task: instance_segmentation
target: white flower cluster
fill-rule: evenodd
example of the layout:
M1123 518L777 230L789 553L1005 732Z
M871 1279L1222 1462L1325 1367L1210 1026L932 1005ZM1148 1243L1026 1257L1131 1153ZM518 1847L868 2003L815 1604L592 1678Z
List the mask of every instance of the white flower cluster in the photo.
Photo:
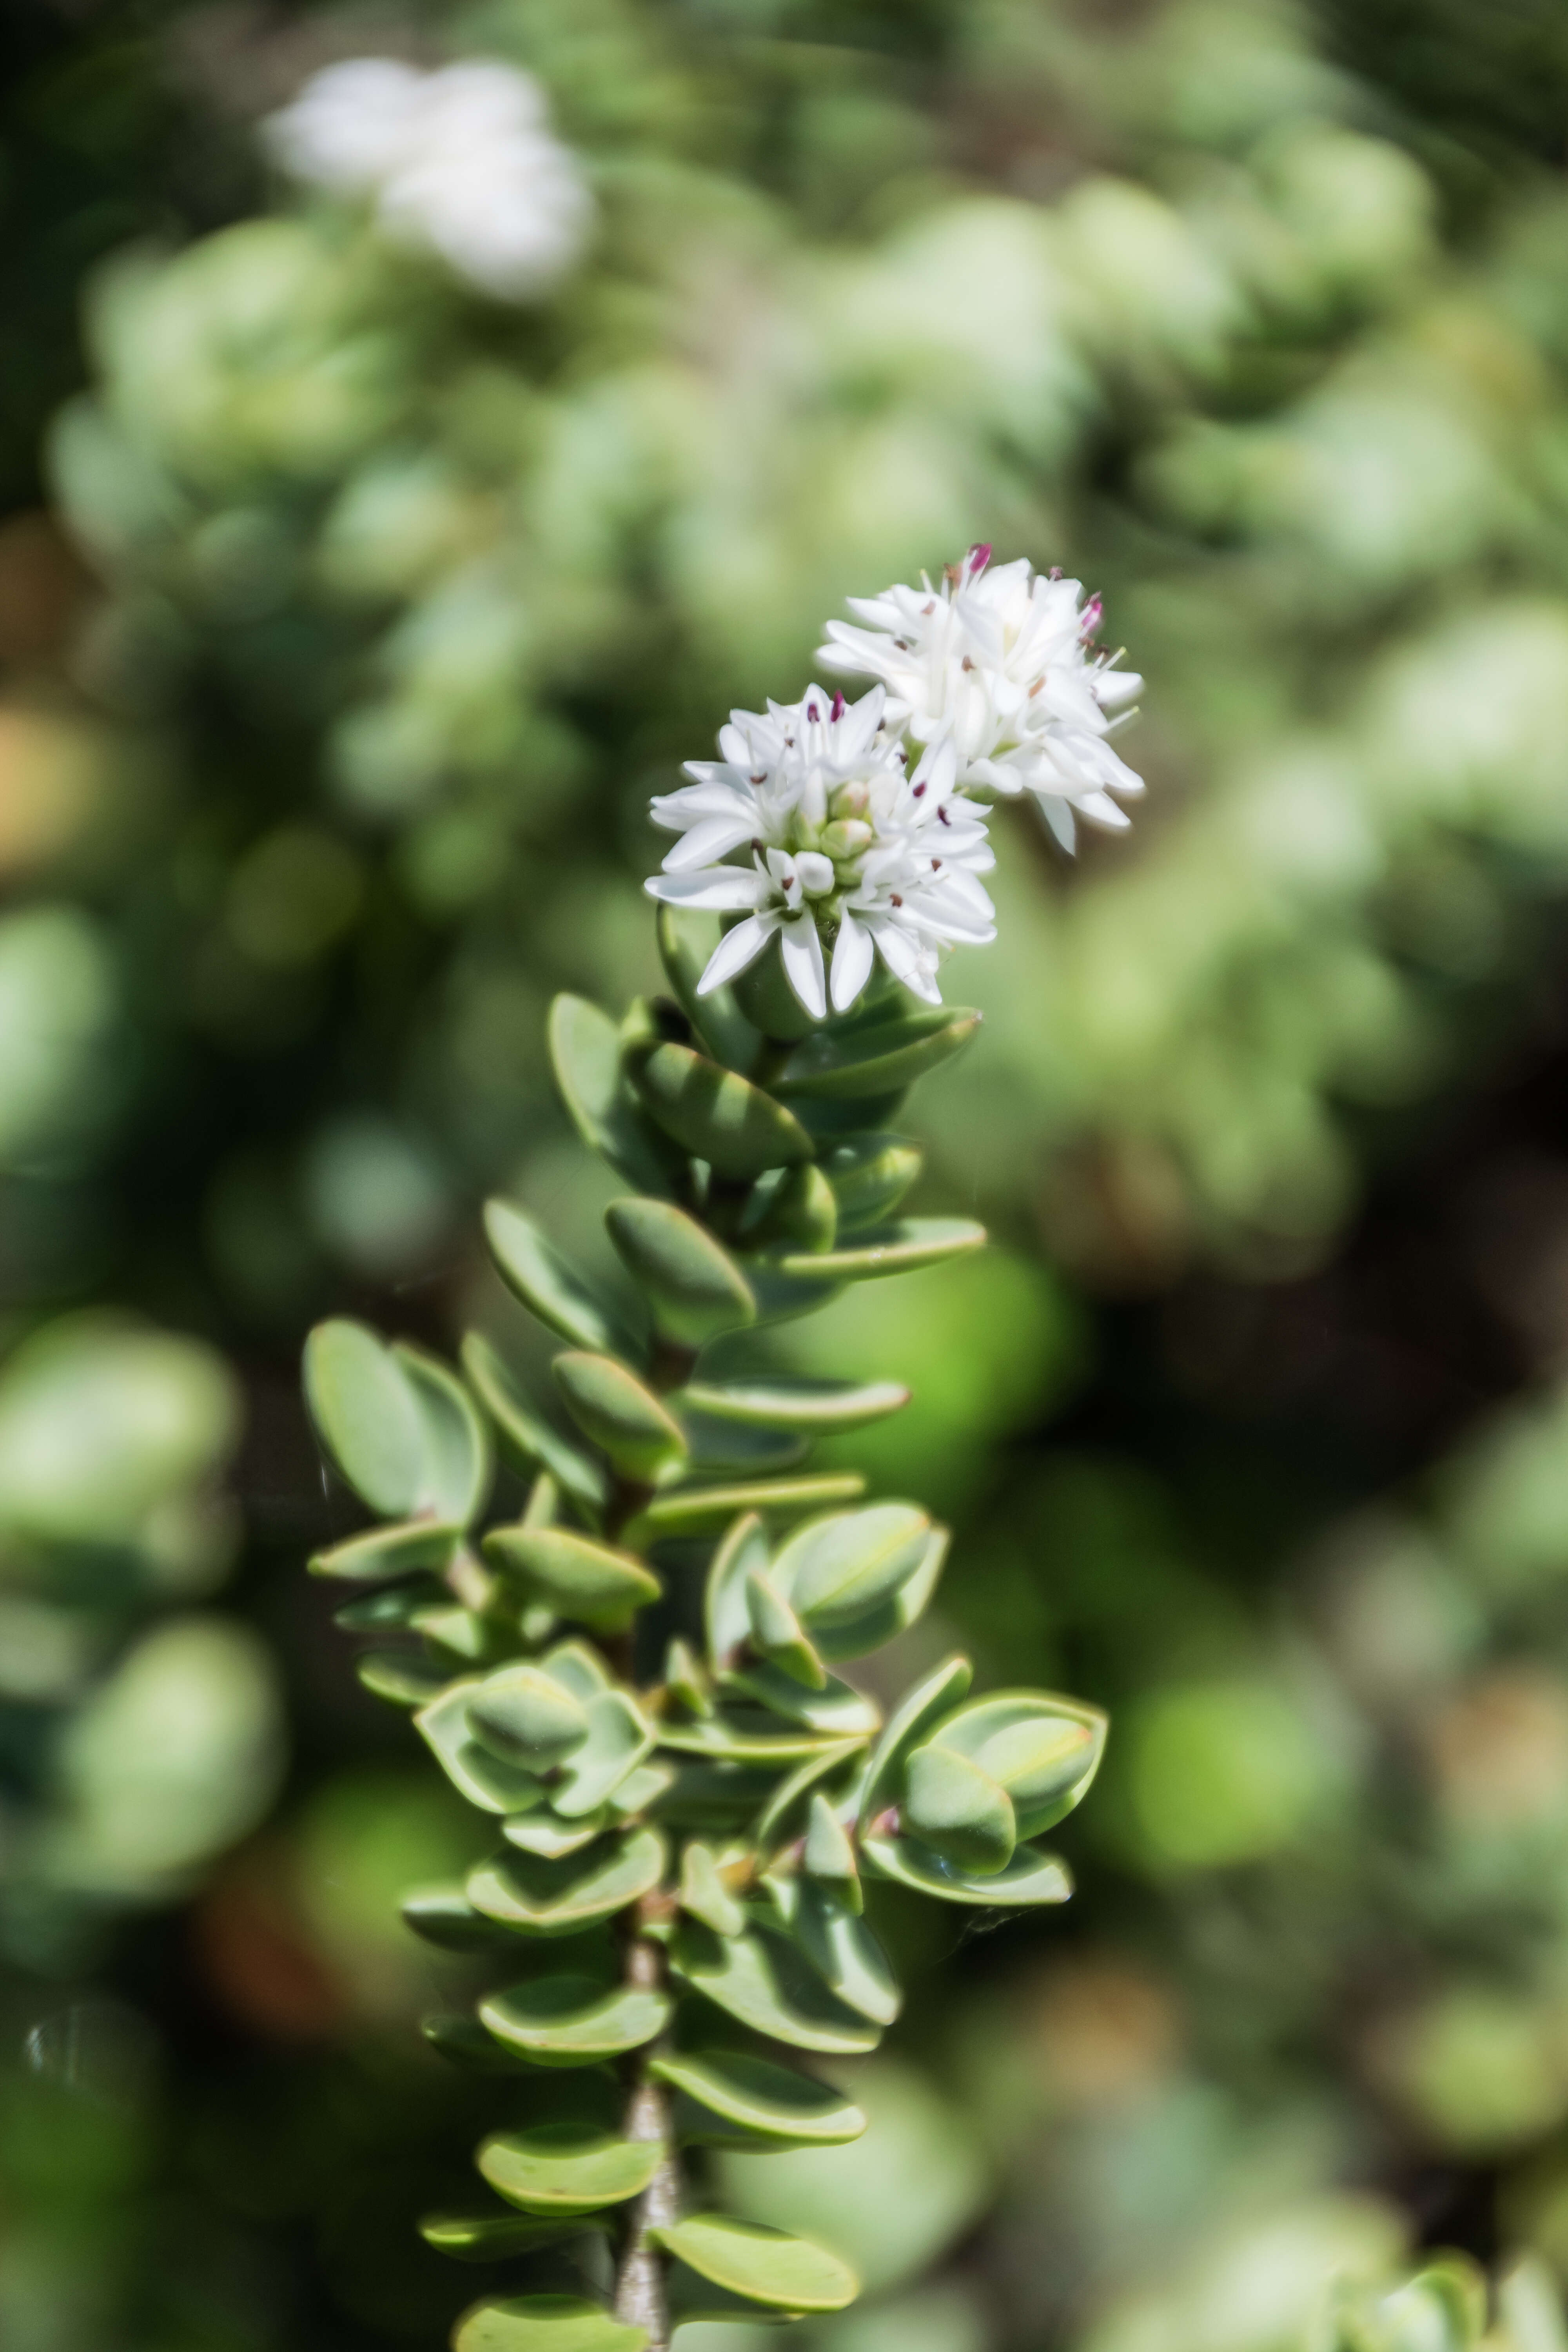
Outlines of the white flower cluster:
M392 236L435 250L467 282L500 300L525 301L544 292L576 262L591 227L594 205L574 154L551 134L544 95L531 77L502 62L471 59L426 73L394 58L362 58L327 67L310 79L289 105L268 120L263 133L275 160L297 181L373 205L379 222Z
M1080 583L1034 572L1026 560L989 572L990 548L979 546L934 589L928 581L850 604L868 627L832 623L818 657L837 669L880 680L856 704L812 685L798 703L733 714L719 737L720 760L685 763L689 782L651 802L654 823L681 835L646 889L668 904L737 917L704 969L700 994L738 977L778 937L784 971L800 1004L815 1020L847 1011L862 994L879 956L896 980L935 1004L939 950L994 939L994 908L978 877L995 863L978 793L1033 793L1059 841L1074 846L1074 812L1105 826L1129 823L1110 793L1140 793L1142 783L1106 740L1142 681L1090 651L1100 619L1099 599L1083 605Z

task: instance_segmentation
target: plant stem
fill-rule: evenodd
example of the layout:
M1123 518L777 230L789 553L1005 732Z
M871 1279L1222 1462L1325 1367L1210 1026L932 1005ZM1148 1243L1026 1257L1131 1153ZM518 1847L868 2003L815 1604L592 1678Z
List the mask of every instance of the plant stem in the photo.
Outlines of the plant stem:
M679 2159L670 2137L668 2100L663 2086L647 2077L639 2063L622 2126L627 2140L660 2142L662 2153L650 2186L631 2204L616 2272L613 2307L616 2319L647 2331L647 2352L668 2352L670 2326L666 2287L667 2259L661 2249L649 2242L649 2232L679 2219L681 2183ZM663 1954L658 1942L636 1933L626 1953L626 1981L640 1989L657 1989L663 1976Z

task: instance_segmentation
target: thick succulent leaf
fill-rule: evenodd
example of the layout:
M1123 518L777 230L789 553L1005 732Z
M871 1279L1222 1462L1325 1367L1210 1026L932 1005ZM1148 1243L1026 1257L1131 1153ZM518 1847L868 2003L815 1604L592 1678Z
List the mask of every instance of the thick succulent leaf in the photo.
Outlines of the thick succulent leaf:
M747 1579L747 1601L752 1647L788 1679L810 1690L821 1691L826 1684L826 1671L794 1612L767 1573L753 1568Z
M710 1661L717 1667L749 1640L750 1622L745 1583L752 1570L767 1567L769 1553L764 1522L757 1511L745 1511L736 1516L714 1551L706 1580L704 1605L705 1633Z
M565 2295L542 2294L484 2302L472 2307L459 2319L452 2337L452 2352L644 2352L649 2331L616 2321L597 2304Z
M910 1504L883 1503L859 1510L835 1513L809 1522L791 1535L773 1561L772 1580L812 1633L851 1622L889 1600L922 1565L931 1531L929 1515Z
M566 2067L597 2064L652 2041L665 2029L671 2010L668 1996L657 1990L605 1984L601 1979L564 1974L536 1979L480 2001L479 2014L485 2028L506 2048L539 2065Z
M773 1476L794 1469L808 1453L810 1439L793 1432L711 1416L689 1406L683 1391L668 1400L682 1423L690 1454L688 1479L699 1486L721 1476L731 1480Z
M449 1599L442 1604L419 1609L411 1619L413 1630L462 1668L486 1664L497 1657L510 1655L515 1648L515 1627L485 1611L471 1609Z
M815 1879L794 1877L768 1882L796 1943L829 1989L847 2006L883 2028L894 2021L901 2008L901 1993L884 1949L858 1910L831 1887Z
M416 1715L415 1723L456 1788L471 1803L484 1811L500 1814L528 1811L542 1803L544 1795L538 1780L514 1766L501 1762L475 1738L468 1716L468 1700L483 1686L482 1677L468 1677L450 1685Z
M1081 1800L1095 1774L1103 1751L1107 1723L1100 1710L1052 1695L1016 1691L991 1694L967 1703L936 1727L931 1747L966 1759L1006 1790L1016 1817L1018 1838L1031 1839L1055 1824Z
M556 1814L569 1821L585 1819L616 1796L652 1748L654 1734L635 1703L621 1690L605 1690L587 1701L590 1726L588 1740L564 1761L550 1789L550 1804Z
M810 1689L767 1661L758 1660L725 1671L718 1679L724 1693L756 1701L773 1712L829 1738L856 1735L862 1740L879 1729L879 1718L875 1705L867 1696L836 1676L826 1676L821 1690Z
M700 997L697 989L720 932L715 922L682 914L668 904L659 905L657 919L657 938L663 967L674 994L706 1048L715 1059L743 1075L752 1069L762 1048L762 1034L741 1011L731 988L722 985ZM701 948L693 942L700 923L707 942Z
M900 1824L962 1873L975 1876L991 1875L1005 1867L1018 1841L1016 1819L1007 1791L976 1761L933 1740L913 1748L906 1760Z
M417 1401L393 1351L365 1324L337 1318L315 1327L304 1345L303 1371L306 1399L317 1434L342 1475L369 1507L387 1517L405 1517L421 1508L426 1483L425 1429Z
M907 1218L865 1230L825 1255L784 1255L778 1259L779 1271L790 1278L829 1280L838 1284L918 1270L980 1248L986 1240L985 1227L971 1220L960 1218Z
M454 1882L416 1888L404 1897L400 1908L405 1924L423 1939L443 1948L456 1950L492 1949L507 1941L505 1931L475 1909L460 1885Z
M704 1489L684 1488L654 1496L625 1531L627 1542L650 1542L671 1537L709 1533L739 1513L755 1510L779 1517L797 1517L833 1503L855 1499L865 1491L865 1478L857 1473L777 1477L733 1483Z
M668 1195L678 1188L682 1171L677 1157L634 1097L623 1074L621 1038L616 1025L595 1006L575 996L561 995L552 1003L548 1025L548 1041L552 1067L562 1099L584 1139L638 1192Z
M465 1885L468 1898L479 1914L514 1930L544 1936L573 1935L628 1907L659 1883L668 1850L658 1832L643 1827L614 1841L600 1842L582 1854L552 1860L520 1853L513 1858L488 1863L471 1872Z
M922 1154L917 1146L902 1138L881 1131L851 1137L826 1149L819 1163L836 1198L839 1233L847 1234L889 1219L922 1171Z
M309 1566L310 1574L353 1583L380 1582L434 1570L439 1571L448 1565L464 1534L460 1524L422 1518L374 1528L310 1557Z
M686 1441L679 1425L658 1397L627 1368L611 1357L574 1350L556 1357L552 1370L571 1415L586 1435L605 1451L618 1472L640 1483L656 1484L678 1470L687 1459Z
M877 1832L862 1838L862 1853L868 1864L879 1874L942 1900L1005 1908L1031 1906L1067 1901L1072 1893L1071 1876L1061 1860L1030 1846L1020 1846L1003 1870L988 1875L969 1875L916 1840Z
M851 1839L837 1811L821 1790L812 1790L807 1808L807 1828L800 1864L806 1875L831 1883L852 1909L859 1910L858 1865Z
M881 2029L837 1997L795 1947L777 1935L753 1928L736 1937L722 1937L687 1919L678 1928L669 1945L669 1962L674 1974L724 2011L764 2036L804 2049L831 2054L858 2054L876 2047Z
M623 1821L643 1813L663 1798L675 1779L675 1767L656 1762L641 1762L616 1784L606 1800L606 1810L613 1818Z
M643 1344L620 1315L583 1277L525 1212L511 1203L492 1198L483 1212L484 1233L492 1258L508 1286L547 1328L579 1349L640 1359Z
M813 1793L844 1767L864 1756L865 1738L850 1738L829 1741L773 1789L756 1822L755 1843L763 1853L779 1848L799 1834L809 1815Z
M540 1811L505 1819L501 1824L502 1838L518 1851L554 1861L580 1852L615 1824L616 1817L607 1807L577 1821L563 1821L552 1811Z
M758 1325L795 1319L817 1310L836 1298L845 1286L842 1281L828 1274L818 1279L784 1272L777 1260L759 1255L746 1258L743 1268L756 1302ZM814 1263L827 1265L831 1254L825 1254ZM800 1264L805 1262L804 1255L793 1254Z
M575 2216L547 2218L502 2211L476 2215L437 2213L420 2219L419 2234L432 2249L461 2262L480 2263L511 2259L572 2236L586 2224Z
M529 1473L542 1469L592 1514L602 1509L608 1497L608 1484L601 1467L562 1437L535 1413L508 1366L480 1333L468 1333L460 1350L463 1370L514 1463Z
M660 1584L636 1556L563 1528L516 1526L494 1529L482 1539L486 1559L521 1580L531 1598L544 1601L557 1614L603 1632L618 1632L630 1623L639 1609L660 1597Z
M588 1717L582 1700L536 1664L512 1663L488 1676L468 1697L469 1729L481 1743L502 1760L534 1774L542 1774L583 1743L588 1736Z
M834 1247L838 1223L837 1198L824 1174L813 1162L784 1170L771 1171L758 1181L745 1204L736 1232L737 1240L752 1250L823 1253Z
M782 1096L860 1101L900 1091L962 1050L974 1035L983 1016L976 1011L937 1008L870 1020L848 1032L824 1027L795 1045L773 1084Z
M448 1675L444 1668L405 1649L370 1652L355 1661L355 1674L362 1685L374 1696L390 1704L407 1710L421 1708L437 1697L445 1685Z
M649 2234L698 2275L731 2293L765 2306L804 2312L829 2312L845 2308L859 2291L856 2275L840 2258L813 2242L763 2225L715 2214L696 2214Z
M637 1066L635 1081L639 1097L657 1125L685 1150L708 1162L718 1174L734 1180L752 1180L770 1168L806 1163L813 1158L812 1139L786 1108L742 1076L684 1045L666 1042L655 1047Z
M449 1588L437 1577L426 1575L417 1580L408 1580L356 1596L333 1612L332 1624L353 1633L384 1633L410 1629L421 1611L448 1604L451 1597Z
M801 2145L843 2145L860 2137L867 2125L863 2112L832 2088L794 2069L741 2051L711 2050L662 2053L649 2062L648 2072L724 2124L773 2141ZM698 2138L705 2136L694 2129L688 2137Z
M813 1626L813 1638L821 1655L831 1664L861 1657L885 1645L921 1617L931 1600L945 1561L950 1538L947 1528L932 1528L922 1560L912 1575L889 1597L857 1616L834 1624Z
M723 1884L712 1850L700 1841L690 1841L683 1851L679 1899L680 1906L722 1937L742 1933L747 1922L743 1906Z
M437 1517L458 1520L468 1527L482 1513L494 1478L494 1450L489 1428L459 1378L437 1358L406 1341L396 1341L392 1351L414 1397L422 1425L424 1462L421 1504Z
M681 1758L667 1759L670 1783L653 1808L658 1822L669 1827L711 1836L727 1837L748 1823L765 1804L776 1782L773 1768Z
M669 1203L646 1198L613 1202L605 1211L606 1228L622 1261L647 1296L658 1334L675 1345L696 1349L723 1333L748 1326L755 1318L755 1304L743 1275L728 1254L697 1221Z
M600 2130L592 2122L558 2121L542 2124L519 2133L496 2135L482 2143L475 2158L479 2173L499 2194L525 2211L539 2214L583 2214L624 2201L646 2189L658 2168L662 2151L658 2140L633 2141Z
M859 1828L862 1840L882 1811L901 1795L904 1759L967 1695L973 1673L969 1660L957 1654L949 1658L907 1694L887 1724L870 1760L859 1812Z
M528 2062L517 2053L506 2049L487 2032L477 2017L468 2012L441 2012L423 2018L420 2028L426 2042L445 2059L467 2071L515 2076L524 2071Z
M826 1435L849 1432L900 1410L910 1402L910 1389L897 1382L862 1383L771 1376L765 1380L690 1383L672 1402L683 1412L689 1408L713 1420L759 1427Z
M696 1722L661 1721L658 1732L659 1746L677 1753L742 1763L789 1765L818 1751L826 1742L826 1737L807 1726L784 1723L759 1706L731 1706Z

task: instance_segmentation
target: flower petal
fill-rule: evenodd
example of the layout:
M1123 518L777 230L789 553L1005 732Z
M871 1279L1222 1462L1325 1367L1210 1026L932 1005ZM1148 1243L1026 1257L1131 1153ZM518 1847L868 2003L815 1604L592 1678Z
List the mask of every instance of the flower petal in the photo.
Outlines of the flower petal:
M871 934L847 910L842 915L832 962L831 987L833 1007L838 1013L847 1012L859 996L870 977L875 958Z
M808 917L782 926L782 951L784 974L800 1004L813 1019L821 1020L826 1015L826 975L820 939L815 921Z
M745 970L762 952L779 926L779 917L771 910L751 916L726 933L710 959L697 987L697 995L705 996Z

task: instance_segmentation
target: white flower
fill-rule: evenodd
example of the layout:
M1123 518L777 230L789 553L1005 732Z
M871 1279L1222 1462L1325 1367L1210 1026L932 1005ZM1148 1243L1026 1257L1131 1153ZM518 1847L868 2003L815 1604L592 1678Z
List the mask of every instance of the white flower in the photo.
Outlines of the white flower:
M795 706L770 704L764 715L735 711L719 737L720 761L686 763L690 782L651 803L655 824L681 835L646 890L668 904L745 916L725 934L705 969L698 992L704 994L746 970L778 936L785 975L803 1007L816 1019L849 1009L866 987L878 953L893 976L931 1003L942 1002L936 980L938 949L961 942L984 944L994 938L994 908L976 877L994 864L982 812L956 793L957 766L950 742L933 742L910 775L903 745L882 726L888 699L879 687L854 704L813 686ZM824 940L832 942L831 974L825 961Z
M1090 651L1102 613L1098 596L1082 605L1079 582L1034 572L1026 559L991 569L989 546L976 546L960 566L949 567L940 588L895 586L875 598L847 600L865 628L831 620L817 657L835 672L879 678L889 690L888 719L922 744L944 736L955 746L960 788L986 787L1007 795L1030 791L1059 842L1070 852L1075 843L1074 813L1108 828L1125 828L1131 821L1111 795L1136 796L1144 786L1106 740L1142 688L1142 679Z
M544 96L532 78L504 63L479 60L457 63L427 74L395 59L366 57L325 68L263 130L275 159L296 179L341 195L372 202L382 225L393 235L434 249L467 281L500 299L527 300L556 282L578 258L592 223L593 205L576 158L550 133Z

